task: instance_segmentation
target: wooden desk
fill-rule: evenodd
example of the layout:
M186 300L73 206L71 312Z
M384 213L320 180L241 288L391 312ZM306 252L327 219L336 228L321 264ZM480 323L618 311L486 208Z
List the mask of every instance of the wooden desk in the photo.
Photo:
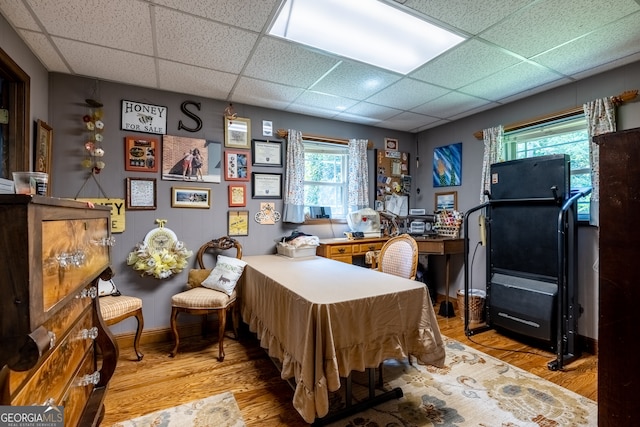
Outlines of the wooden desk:
M315 254L320 256L351 264L354 256L362 256L371 251L380 250L382 246L390 237L379 237L377 238L368 238L352 240L344 238L321 239ZM455 314L449 303L450 267L450 255L459 254L464 254L464 239L460 238L414 236L418 246L419 253L425 255L441 255L445 256L445 300L444 307L439 312L440 315L447 317L453 317Z

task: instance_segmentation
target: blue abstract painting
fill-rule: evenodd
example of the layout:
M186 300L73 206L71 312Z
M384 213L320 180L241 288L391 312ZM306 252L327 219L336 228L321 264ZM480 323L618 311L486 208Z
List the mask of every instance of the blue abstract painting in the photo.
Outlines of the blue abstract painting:
M462 160L462 142L445 146L434 148L433 171L433 187L461 186Z

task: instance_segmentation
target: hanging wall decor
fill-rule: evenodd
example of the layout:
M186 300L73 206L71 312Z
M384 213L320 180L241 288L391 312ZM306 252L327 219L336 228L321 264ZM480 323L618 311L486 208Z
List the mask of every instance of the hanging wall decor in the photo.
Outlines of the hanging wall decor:
M132 252L130 252L127 258L127 264L135 270L140 272L142 276L148 275L160 279L165 279L170 277L174 274L179 273L188 266L187 259L192 256L192 251L187 250L183 242L178 241L176 234L171 230L163 225L168 221L164 219L156 219L158 227L148 232L143 241L137 244Z
M85 101L89 109L88 113L84 115L82 119L87 136L84 143L85 155L82 165L85 168L90 169L93 174L99 174L106 165L103 159L105 152L102 147L104 126L103 115L103 104L93 99L86 99Z
M433 171L433 187L457 186L461 186L461 179L462 167L461 163L462 157L462 142L441 147L434 148Z

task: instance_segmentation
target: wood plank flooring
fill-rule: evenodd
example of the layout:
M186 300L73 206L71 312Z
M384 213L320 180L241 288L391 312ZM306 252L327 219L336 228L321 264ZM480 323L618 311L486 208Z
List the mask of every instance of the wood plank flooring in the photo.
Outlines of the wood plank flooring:
M217 336L181 338L180 348L176 358L167 357L173 345L169 342L146 344L140 346L145 358L137 363L132 347L121 347L117 370L110 383L105 403L106 413L102 426L110 426L114 423L166 408L227 391L233 392L247 426L307 426L292 405L293 391L286 381L281 379L278 371L259 344L254 334L244 330L239 341L226 337L225 342L225 361L217 362ZM547 362L554 359L554 354L531 347L492 331L483 332L468 338L464 334L463 322L459 317L447 318L437 316L442 334L535 374L593 400L597 400L597 356L585 353L577 360L567 365L563 371L550 371L547 367Z

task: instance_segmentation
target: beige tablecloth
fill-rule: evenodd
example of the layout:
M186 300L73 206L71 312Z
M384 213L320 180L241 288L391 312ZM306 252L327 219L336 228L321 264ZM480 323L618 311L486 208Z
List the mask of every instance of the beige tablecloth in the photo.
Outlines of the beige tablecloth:
M345 377L353 370L360 371L378 366L383 360L392 358L401 359L411 354L421 362L441 366L445 356L444 346L427 290L422 283L321 257L289 258L277 255L243 256L247 263L239 289L242 315L252 331L256 332L262 347L282 362L282 379L295 378L294 406L305 420L310 423L329 412L328 393L340 388L340 377Z

